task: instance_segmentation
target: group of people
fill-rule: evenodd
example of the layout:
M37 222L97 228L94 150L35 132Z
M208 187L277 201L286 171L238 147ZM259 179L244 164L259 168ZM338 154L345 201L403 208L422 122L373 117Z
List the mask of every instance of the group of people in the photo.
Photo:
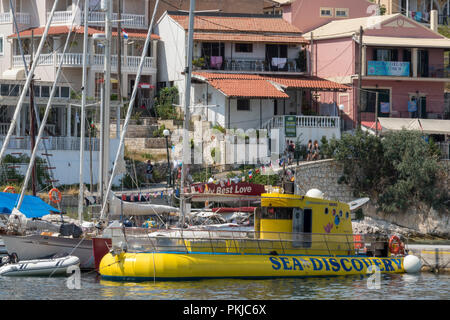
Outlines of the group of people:
M309 140L307 146L307 156L306 161L319 160L320 156L320 151L318 142L316 139L313 144L312 141L313 140Z

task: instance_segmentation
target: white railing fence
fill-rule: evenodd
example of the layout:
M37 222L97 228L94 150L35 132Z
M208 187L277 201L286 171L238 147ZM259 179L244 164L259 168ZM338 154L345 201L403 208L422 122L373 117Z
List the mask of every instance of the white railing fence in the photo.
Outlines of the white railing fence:
M140 15L125 13L121 13L121 26L129 28L147 28L145 21L145 15ZM52 21L52 24L68 24L72 22L73 16L73 11L55 11ZM105 12L90 12L88 18L89 25L100 26L104 25L105 21ZM118 14L113 12L112 17L112 26L117 26ZM84 22L84 12L79 15L79 19L78 23L82 25ZM50 12L47 12L47 19L49 18Z
M53 65L58 66L64 54L60 53L50 53L48 54L41 54L39 61L39 66L49 66ZM63 66L82 67L83 59L83 53L66 53L63 60ZM137 71L140 61L140 56L127 56L126 59L123 55L121 59L122 64L122 68L128 69L130 71ZM104 67L104 55L100 54L90 54L88 57L88 65L96 67L100 66ZM148 70L156 67L155 61L154 57L145 57L144 64L144 69ZM23 66L23 60L21 55L13 55L13 65L16 67ZM118 64L118 58L116 54L111 57L111 65L114 69ZM26 64L30 64L30 55L25 55Z
M18 24L23 25L29 25L31 20L30 14L26 13L16 12L16 20ZM6 12L4 13L0 13L0 24L9 23L13 23L13 18L11 13L10 12Z
M42 141L45 143L48 150L57 150L78 151L80 148L80 137L55 137L51 136L49 137L44 137ZM20 137L13 136L9 142L8 149L21 150L30 150L31 147L30 136ZM91 138L92 150L95 151L99 151L99 138ZM89 138L85 138L85 151L90 151L90 143ZM45 149L42 142L39 145L38 150L44 151ZM2 146L4 141L4 137L0 137L0 146Z
M297 115L296 118L296 127L315 128L340 128L340 118L331 116L309 116ZM275 116L272 118L263 125L263 129L264 128L269 130L273 128L284 128L285 122L285 116Z

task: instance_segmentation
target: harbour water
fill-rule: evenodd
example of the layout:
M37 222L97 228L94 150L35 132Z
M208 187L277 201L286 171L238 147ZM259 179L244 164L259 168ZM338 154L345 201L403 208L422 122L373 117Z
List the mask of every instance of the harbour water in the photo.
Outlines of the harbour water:
M365 300L450 300L450 274L446 273L442 274L422 273L413 275L409 274L381 274L380 289L368 289L368 277L357 276L287 279L253 280L231 279L165 282L125 283L105 281L100 279L95 273L81 273L81 289L69 289L67 285L67 278L26 277L28 278L0 277L0 300L51 300L55 299L68 300L195 300Z

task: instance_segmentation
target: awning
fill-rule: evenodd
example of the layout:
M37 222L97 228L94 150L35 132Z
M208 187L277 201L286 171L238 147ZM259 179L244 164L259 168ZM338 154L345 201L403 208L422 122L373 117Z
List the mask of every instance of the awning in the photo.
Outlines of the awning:
M30 195L25 195L20 210L27 218L39 218L46 215L53 213L60 213L59 210L51 206L38 197ZM18 198L20 194L16 194L10 193L0 192L0 214L10 214L16 205Z
M415 130L422 131L422 129L418 120L419 119L403 118L378 118L378 120L381 126L383 131L396 130L400 130L404 129L409 130Z
M13 68L3 72L2 77L2 79L7 80L23 80L27 77L25 77L25 72L24 68Z
M450 120L428 119L419 119L420 124L422 128L423 133L432 134L446 134L450 135Z

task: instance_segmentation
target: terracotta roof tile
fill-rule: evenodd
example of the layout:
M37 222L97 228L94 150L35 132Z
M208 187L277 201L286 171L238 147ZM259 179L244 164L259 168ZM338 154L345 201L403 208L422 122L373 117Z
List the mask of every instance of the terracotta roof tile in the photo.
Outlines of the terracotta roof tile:
M44 33L45 27L39 27L37 28L33 28L25 30L20 32L20 37L32 37L32 31L34 32L34 36L42 36ZM50 26L48 34L50 35L69 34L69 26ZM147 33L148 32L144 30L126 29L126 31L128 34L129 38L146 38ZM105 31L96 28L88 27L88 35L92 35L96 33L101 33ZM73 31L78 34L84 34L84 26L79 27L75 27ZM158 35L152 34L151 39L157 39L161 38ZM113 37L117 37L117 31L113 31L112 34ZM8 36L10 38L17 37L16 33Z
M212 16L206 15L204 16L196 15L194 22L194 30L197 31L203 30L204 31L230 31L253 32L290 33L296 33L301 34L301 30L281 18L254 16L242 16L238 15L234 16L224 15ZM188 29L188 24L189 16L184 14L170 13L168 14L186 30Z
M295 44L310 43L301 36L287 35L278 35L256 34L246 33L248 34L238 33L220 33L218 32L214 33L198 32L194 32L194 40L201 41L220 41L227 42L225 41L236 42L253 42L276 43L282 43Z
M244 79L213 79L209 81L210 85L219 90L229 97L254 98L263 98L267 99L276 98L290 98L287 94L277 88L267 80L251 80L251 81Z
M324 90L346 90L350 88L346 86L332 81L331 81L317 77L297 76L278 76L262 75L252 74L230 73L216 73L210 72L198 71L193 73L193 75L203 78L207 81L222 79L223 80L227 79L242 80L252 80L251 82L258 80L263 80L270 81L286 88L304 88Z
M331 81L324 79L316 77L297 77L293 78L289 77L278 77L266 76L266 79L270 80L277 83L282 86L288 88L300 88L323 89L328 89L347 90L348 88L347 86Z

